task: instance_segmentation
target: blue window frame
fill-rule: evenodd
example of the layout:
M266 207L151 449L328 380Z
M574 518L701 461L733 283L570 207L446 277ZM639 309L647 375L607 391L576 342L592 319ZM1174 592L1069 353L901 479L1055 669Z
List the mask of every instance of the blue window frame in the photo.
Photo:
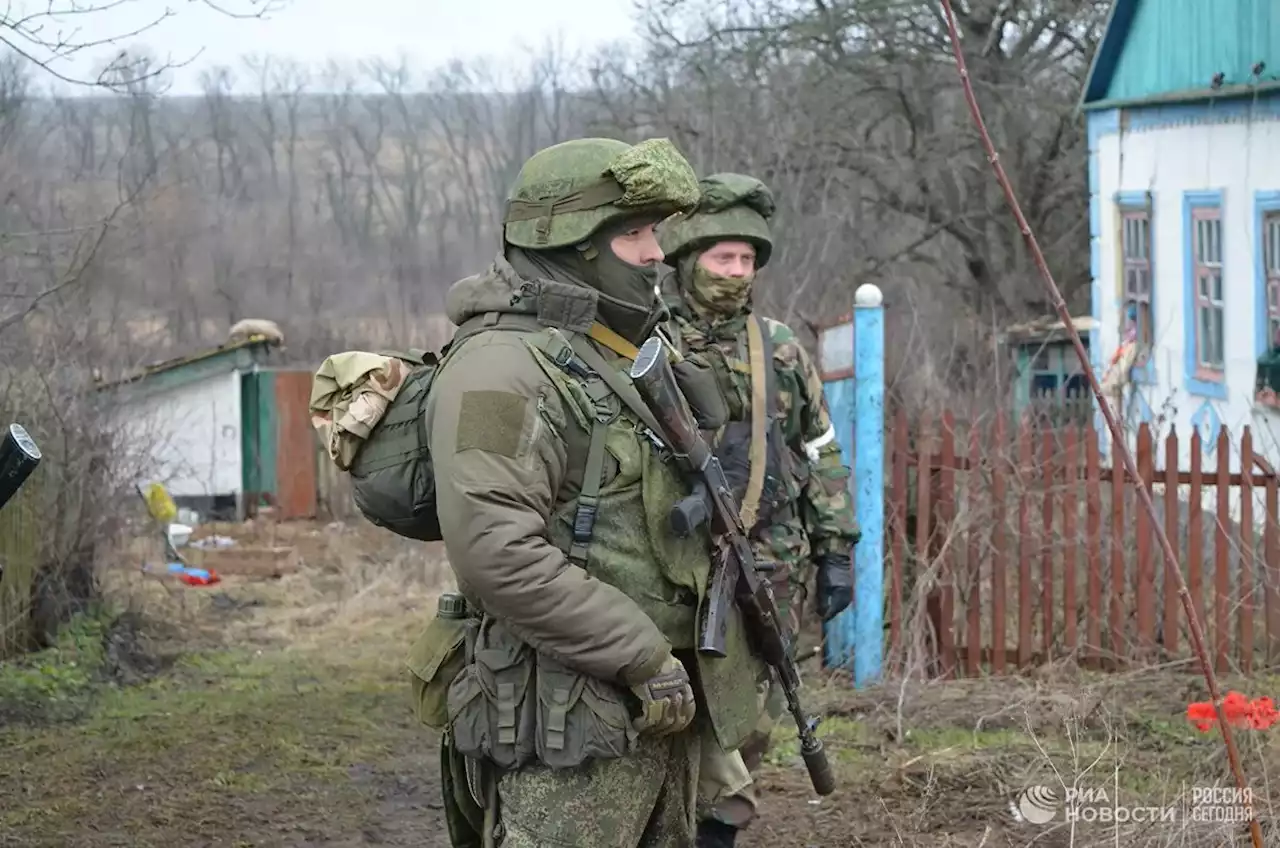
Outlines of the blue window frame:
M1280 191L1260 191L1255 194L1255 219L1257 238L1255 249L1256 300L1255 305L1257 355L1261 356L1274 344L1274 340L1280 335Z
M1119 226L1117 267L1119 276L1120 320L1119 331L1123 339L1127 316L1131 309L1137 316L1139 353L1131 370L1131 378L1138 383L1154 383L1154 358L1151 354L1154 344L1156 315L1155 306L1153 223L1153 208L1152 195L1148 192L1119 192L1116 197Z
M1280 345L1280 191L1260 191L1255 193L1254 206L1256 241L1254 248L1255 276L1255 340L1256 356L1261 357L1272 348ZM1280 406L1280 400L1270 390L1259 393L1257 399L1270 406Z
M1183 196L1185 385L1190 394L1220 399L1228 397L1225 379L1225 305L1222 190L1185 192Z

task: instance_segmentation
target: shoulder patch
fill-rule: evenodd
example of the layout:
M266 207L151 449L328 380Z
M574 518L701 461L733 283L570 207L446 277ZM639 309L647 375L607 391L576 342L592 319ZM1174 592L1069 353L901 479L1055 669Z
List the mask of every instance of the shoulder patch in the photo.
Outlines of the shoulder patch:
M515 459L518 454L530 399L518 393L489 390L464 392L461 398L455 454L471 449L496 454Z

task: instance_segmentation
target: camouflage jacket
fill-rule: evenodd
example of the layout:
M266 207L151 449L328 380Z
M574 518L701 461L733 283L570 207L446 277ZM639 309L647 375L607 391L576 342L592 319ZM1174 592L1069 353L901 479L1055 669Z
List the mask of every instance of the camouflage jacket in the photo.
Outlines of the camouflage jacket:
M848 557L859 537L848 485L849 471L843 462L838 442L833 438L832 422L824 395L821 376L793 331L782 323L766 318L764 322L772 338L778 409L787 446L793 458L794 476L788 483L793 510L753 539L757 560L776 563L794 581L807 579L806 563L827 554ZM683 351L704 352L713 344L732 366L729 404L733 420L750 419L751 373L742 353L746 348L747 313L709 324L677 297L667 299L673 317L667 330ZM824 440L814 459L805 445Z

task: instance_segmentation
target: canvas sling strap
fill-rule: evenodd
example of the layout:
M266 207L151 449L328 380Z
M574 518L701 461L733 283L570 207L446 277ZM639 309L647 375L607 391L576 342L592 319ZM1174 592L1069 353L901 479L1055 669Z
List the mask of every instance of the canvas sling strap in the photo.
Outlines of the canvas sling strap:
M609 394L614 394L655 434L659 432L657 422L643 402L636 389L579 334L561 330L554 334L541 335L536 342L545 355L562 368L574 374L574 356L594 374L575 373L596 410L589 439L587 457L575 512L569 558L584 565L598 510L607 430L617 414L608 405ZM633 361L638 352L636 347L613 331L597 322L590 327L586 336L628 361Z
M629 361L634 361L639 352L638 348L609 328L597 322L589 328L588 334L591 338Z
M763 319L753 315L747 322L747 342L751 384L751 442L749 454L749 477L740 512L743 525L749 531L756 523L760 498L762 494L767 458L767 423L770 411L772 372L772 340L763 329Z

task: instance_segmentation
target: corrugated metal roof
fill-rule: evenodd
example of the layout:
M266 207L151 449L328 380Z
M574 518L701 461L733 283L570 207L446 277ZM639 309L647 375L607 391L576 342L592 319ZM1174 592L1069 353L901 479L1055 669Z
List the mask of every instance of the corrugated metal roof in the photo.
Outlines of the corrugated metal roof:
M192 354L163 361L147 366L133 373L118 379L101 383L95 388L103 390L146 380L146 379L204 362L213 358L247 348L259 348L265 352L272 346L272 342L263 336L252 336L246 339L226 343L222 345Z
M1280 87L1280 4L1271 0L1115 0L1082 93L1081 106L1086 109L1180 100L1189 101L1247 95ZM1263 71L1255 77L1254 67L1263 62ZM1215 84L1215 74L1222 78Z

